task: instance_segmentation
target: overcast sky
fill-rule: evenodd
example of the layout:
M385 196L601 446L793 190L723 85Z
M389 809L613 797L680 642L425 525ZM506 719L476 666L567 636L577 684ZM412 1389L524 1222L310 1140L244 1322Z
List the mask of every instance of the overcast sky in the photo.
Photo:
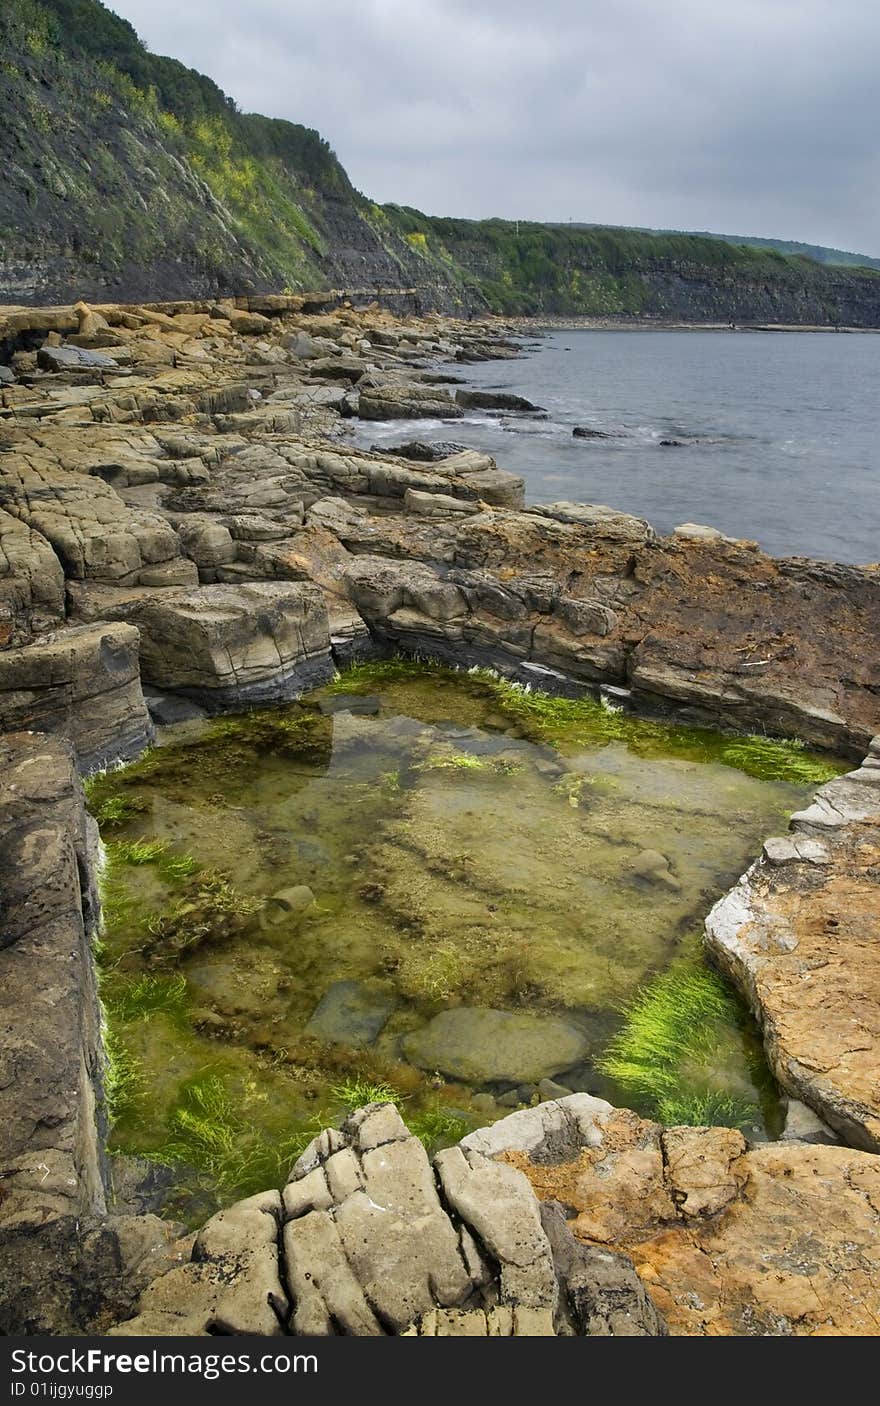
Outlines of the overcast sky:
M880 256L880 157L878 151L880 8L876 0L109 0L155 52L171 54L214 78L244 108L314 126L330 141L356 186L376 199L414 205L430 213L648 225L802 239Z

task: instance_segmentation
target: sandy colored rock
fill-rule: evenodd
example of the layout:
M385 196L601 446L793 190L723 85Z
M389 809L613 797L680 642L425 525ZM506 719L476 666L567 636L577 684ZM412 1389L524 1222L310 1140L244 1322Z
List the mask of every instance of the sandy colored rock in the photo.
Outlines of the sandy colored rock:
M64 616L64 574L61 564L48 541L40 533L0 508L0 648L28 642L32 636L62 620Z
M61 469L46 455L12 455L4 455L0 464L0 491L7 510L43 536L51 545L68 577L109 581L137 581L141 569L181 556L176 535L166 520L154 513L130 509L110 486L97 477Z
M110 1336L171 1336L238 1335L281 1336L291 1308L280 1278L277 1246L281 1201L278 1191L268 1191L249 1198L214 1216L197 1235L190 1260L155 1279L140 1298L137 1314L107 1330Z
M736 1130L679 1128L665 1131L625 1110L613 1110L599 1123L602 1141L561 1162L547 1162L519 1150L495 1153L526 1175L540 1200L560 1204L577 1239L628 1253L671 1333L678 1336L876 1336L880 1331L880 1296L877 1289L880 1255L880 1165L872 1155L848 1148L782 1143L749 1148ZM504 1141L504 1121L493 1128L496 1147Z
M390 383L380 386L360 386L358 415L364 420L378 420L420 418L435 416L445 419L461 418L465 411L453 401L448 391L441 388L407 383Z
M820 789L812 806L793 819L795 852L779 864L773 847L712 910L705 924L709 951L745 995L761 1023L770 1064L785 1090L814 1109L821 1118L853 1145L880 1151L880 1014L880 888L876 882L880 855L880 771L865 768ZM816 844L821 844L820 863L816 857Z

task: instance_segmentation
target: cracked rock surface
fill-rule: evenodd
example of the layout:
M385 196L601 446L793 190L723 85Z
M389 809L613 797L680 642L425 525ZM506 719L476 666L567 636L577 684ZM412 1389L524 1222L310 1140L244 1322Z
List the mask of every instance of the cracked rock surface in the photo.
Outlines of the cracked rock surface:
M0 321L32 348L51 338L51 357L20 349L0 391L0 647L40 648L45 629L129 618L143 628L145 680L166 690L204 689L217 707L288 697L299 681L275 629L265 630L266 611L285 613L284 587L305 582L323 593L329 632L323 650L341 664L378 645L467 665L487 665L550 687L608 684L646 703L688 709L688 719L786 735L856 753L880 727L875 639L880 587L877 569L765 557L754 545L713 535L658 537L644 520L605 505L558 503L526 508L522 481L485 455L448 443L436 458L369 452L345 442L350 416L460 415L461 407L439 383L443 361L516 355L503 325L479 328L444 317L397 319L375 306L305 313L303 297L271 299L14 310ZM78 326L99 331L107 345L101 365L63 364L64 339ZM167 631L176 646L190 632L201 661L196 682L154 647ZM227 593L217 606L228 618L216 647L206 647L204 589Z
M142 1295L136 1316L117 1324L113 1332L139 1335L250 1332L302 1335L511 1336L767 1336L873 1336L880 1333L880 1162L851 1148L790 1142L749 1146L738 1131L726 1128L664 1128L588 1095L578 1094L517 1112L429 1159L392 1105L370 1105L316 1138L296 1165L284 1193L252 1198L209 1222L196 1238L191 1262L153 1280Z
M291 1333L295 1335L538 1336L601 1334L658 1335L664 1328L625 1254L583 1253L560 1218L546 1231L540 1207L526 1177L513 1166L462 1146L445 1150L431 1163L420 1141L410 1134L394 1106L373 1104L352 1114L340 1130L324 1131L301 1156L283 1193L254 1197L213 1218L196 1237L191 1262L154 1280L141 1297L138 1314L112 1330L120 1334Z

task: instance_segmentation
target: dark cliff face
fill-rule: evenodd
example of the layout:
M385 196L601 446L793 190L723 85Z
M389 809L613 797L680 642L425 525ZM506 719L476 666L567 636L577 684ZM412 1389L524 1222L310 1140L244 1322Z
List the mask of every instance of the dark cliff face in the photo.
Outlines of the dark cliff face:
M659 235L627 230L433 218L393 206L394 217L411 238L420 233L430 251L443 250L481 290L493 310L506 313L566 315L747 323L786 323L875 327L880 325L880 273L872 268L829 266L804 257L697 235Z
M321 135L292 123L239 113L211 79L145 51L132 27L94 0L3 0L0 15L0 301L36 304L84 297L95 300L149 300L333 287L395 300L391 290L416 289L409 302L421 310L671 318L696 321L777 322L880 326L880 272L819 264L813 260L699 236L642 234L635 231L431 218L396 206L379 207L357 192Z
M44 303L82 296L95 299L154 299L331 286L371 290L425 285L432 301L450 310L460 305L460 280L423 253L383 213L355 191L327 143L316 133L289 123L239 113L209 79L145 52L131 28L93 0L2 0L0 31L0 302Z

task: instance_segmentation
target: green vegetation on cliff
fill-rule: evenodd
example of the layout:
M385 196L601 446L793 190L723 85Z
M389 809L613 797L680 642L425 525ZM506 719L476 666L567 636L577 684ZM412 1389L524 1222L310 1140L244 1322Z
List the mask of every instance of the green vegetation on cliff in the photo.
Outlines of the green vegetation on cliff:
M396 205L378 206L356 191L326 140L303 125L241 112L210 78L145 48L131 25L96 0L4 0L0 10L0 166L0 301L43 303L75 297L163 298L334 287L356 290L415 288L421 309L721 321L880 326L880 271L827 265L782 248L762 248L704 236L583 226L433 218Z
M0 10L0 160L5 174L0 190L0 301L45 302L77 295L155 298L275 289L362 285L366 275L376 286L397 287L424 280L425 258L385 219L377 233L375 210L353 187L327 142L317 132L289 122L241 113L213 81L174 60L149 54L130 25L95 0L5 0ZM457 282L443 274L448 290Z
M700 235L650 232L596 226L552 225L495 219L480 221L430 217L404 207L388 206L388 212L409 240L421 239L422 247L461 266L482 292L491 308L499 313L681 318L685 320L766 321L868 325L880 310L880 274L874 269L830 267L797 254Z

